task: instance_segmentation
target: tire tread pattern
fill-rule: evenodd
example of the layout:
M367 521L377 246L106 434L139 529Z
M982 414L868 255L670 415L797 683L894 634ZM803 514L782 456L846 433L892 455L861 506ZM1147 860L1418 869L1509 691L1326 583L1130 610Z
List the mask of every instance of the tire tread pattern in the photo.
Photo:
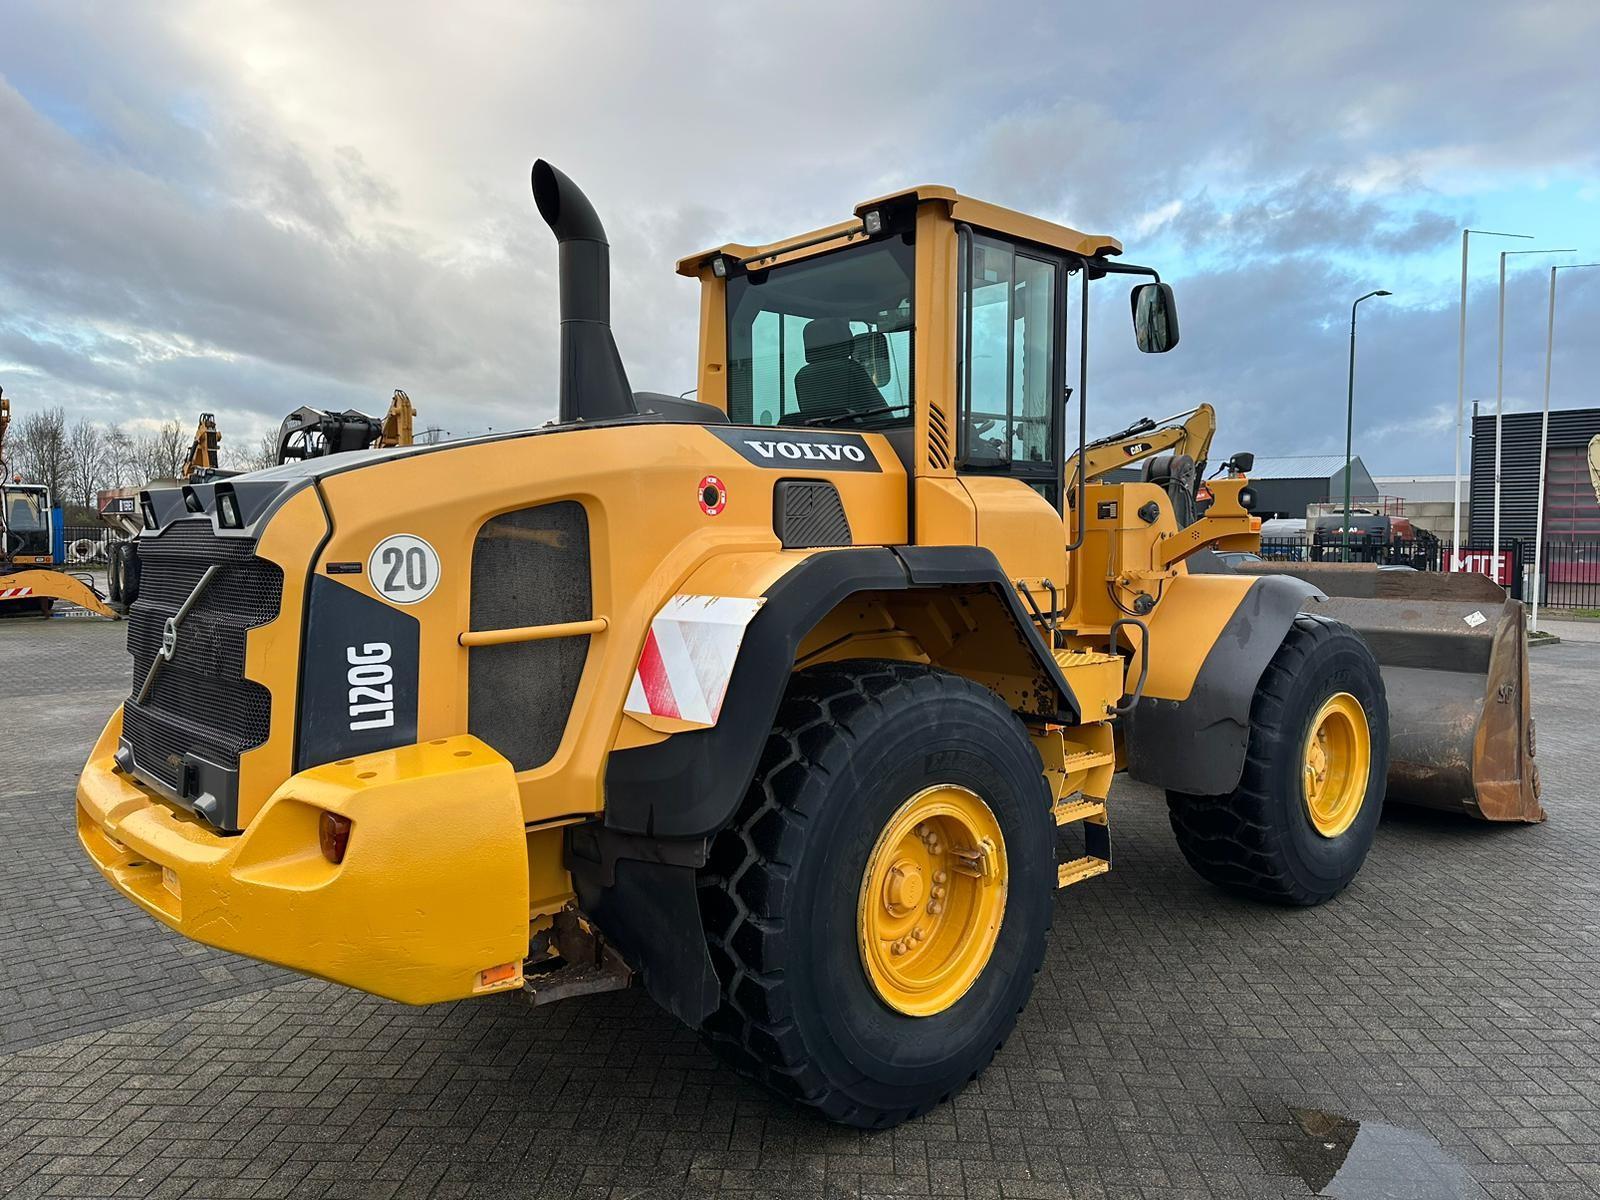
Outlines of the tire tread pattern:
M1301 613L1263 674L1252 702L1247 756L1238 788L1228 795L1205 797L1168 792L1169 817L1180 848L1190 865L1206 880L1232 891L1265 902L1307 907L1328 898L1304 887L1287 868L1283 844L1284 832L1272 818L1273 800L1269 792L1275 753L1283 753L1283 729L1286 712L1295 693L1303 690L1307 663L1313 656L1334 649L1337 642L1353 640L1369 660L1372 655L1357 633L1338 621ZM1374 770L1385 767L1385 757L1374 757ZM1387 710L1380 714L1386 729Z
M862 1105L829 1078L809 1053L790 1008L781 965L787 932L780 914L785 885L805 847L808 803L821 796L821 789L805 787L811 776L846 769L851 749L868 736L877 714L933 693L990 704L1017 720L993 693L962 677L921 665L890 660L849 660L798 671L789 686L742 807L732 823L716 837L698 890L705 932L724 1001L702 1031L714 1052L739 1071L831 1120L864 1128L885 1128L922 1114L953 1096L953 1091L918 1105L887 1111ZM974 1079L1009 1035L1017 1014L1012 1013L987 1057L970 1074ZM1035 977L1042 962L1045 925L1033 969Z

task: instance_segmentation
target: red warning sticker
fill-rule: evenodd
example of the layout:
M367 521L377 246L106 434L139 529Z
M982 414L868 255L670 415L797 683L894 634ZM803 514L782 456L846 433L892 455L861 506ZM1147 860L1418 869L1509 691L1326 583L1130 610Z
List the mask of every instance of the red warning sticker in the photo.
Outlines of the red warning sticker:
M727 489L719 477L708 475L702 478L698 486L698 501L702 512L709 516L717 516L725 509L728 500Z

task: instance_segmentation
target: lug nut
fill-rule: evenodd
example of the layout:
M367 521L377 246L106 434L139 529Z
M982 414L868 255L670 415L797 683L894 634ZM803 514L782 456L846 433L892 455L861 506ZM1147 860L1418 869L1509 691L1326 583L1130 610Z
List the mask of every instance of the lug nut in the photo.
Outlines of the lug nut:
M925 931L919 927L912 931L911 938L919 943L924 940L926 935Z
M947 873L942 870L934 872L933 879L934 883L940 885L944 884L947 879Z
M943 910L943 905L941 901L937 900L931 900L927 909L930 915L939 916Z

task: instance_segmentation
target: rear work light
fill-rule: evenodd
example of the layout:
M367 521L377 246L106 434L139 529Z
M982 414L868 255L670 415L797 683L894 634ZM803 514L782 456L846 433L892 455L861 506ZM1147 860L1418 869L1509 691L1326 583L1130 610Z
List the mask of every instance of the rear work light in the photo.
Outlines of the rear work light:
M319 843L322 854L332 864L340 864L345 855L353 822L348 818L331 812L323 811L319 817Z

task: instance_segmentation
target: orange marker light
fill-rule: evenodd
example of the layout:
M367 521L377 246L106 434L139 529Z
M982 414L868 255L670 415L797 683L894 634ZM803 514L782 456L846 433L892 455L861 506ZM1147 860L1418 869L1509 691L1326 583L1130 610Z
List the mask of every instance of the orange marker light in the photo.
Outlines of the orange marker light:
M319 842L322 854L331 863L336 865L342 862L345 855L353 822L347 817L324 811L319 819Z
M517 973L519 964L515 962L508 962L480 971L479 976L479 987L489 987L509 981L514 978Z

